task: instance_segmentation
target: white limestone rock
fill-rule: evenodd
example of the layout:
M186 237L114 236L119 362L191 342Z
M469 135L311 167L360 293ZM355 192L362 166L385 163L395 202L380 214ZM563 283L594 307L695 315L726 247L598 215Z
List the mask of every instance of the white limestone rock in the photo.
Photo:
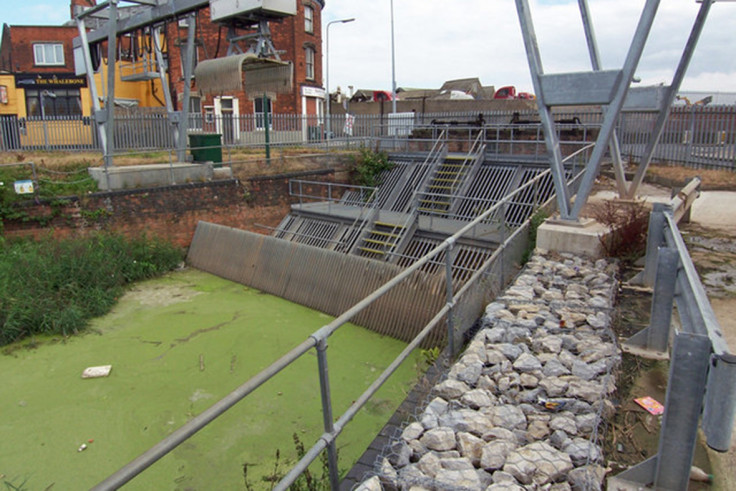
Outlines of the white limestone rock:
M355 488L355 491L382 491L383 489L381 485L380 480L378 476L374 476L369 479L362 482L359 486Z
M479 465L482 453L482 449L486 442L481 438L467 432L459 432L457 435L457 447L461 455L469 460L477 467Z
M456 441L455 433L451 428L443 427L438 427L426 431L419 440L422 445L431 450L442 451L455 449Z
M481 412L469 409L461 409L450 411L440 417L440 422L441 426L449 428L457 432L468 432L480 436L484 434L488 431L493 428L494 424L490 418Z
M564 375L568 375L572 372L556 358L553 358L546 362L543 367L542 372L546 377L558 377Z
M578 466L584 465L590 463L594 463L599 462L602 458L602 454L600 448L595 444L586 439L580 438L576 438L565 445L562 449L565 453L569 455L572 461Z
M575 418L570 415L557 415L550 420L549 427L552 431L560 430L564 431L567 435L576 435L578 431Z
M486 444L482 449L482 453L480 461L480 467L489 471L494 471L503 468L508 455L517 448L517 445L511 441L507 440L495 440Z
M542 365L538 359L532 355L527 353L522 353L516 360L513 365L514 369L519 372L526 373L542 369Z
M436 386L435 387L435 392L444 398L449 400L458 398L470 390L470 387L465 383L459 380L449 378Z
M440 468L440 459L438 455L434 452L430 451L422 456L417 463L418 468L425 474L433 479Z
M480 489L480 480L478 474L473 470L452 470L442 469L435 475L436 485L436 489Z
M535 442L518 449L508 455L503 470L510 473L522 484L532 484L540 486L556 481L567 474L573 467L570 457L566 454L543 442Z
M586 465L572 470L568 475L567 479L574 491L600 491L602 488L602 484L606 473L606 469L598 465Z
M476 409L490 406L494 404L494 399L490 393L483 389L474 389L463 394L460 400L461 403L471 408Z
M493 416L493 425L510 430L518 428L525 428L527 423L526 417L522 410L516 405L501 405L496 407Z
M418 422L412 422L404 429L401 436L403 440L407 441L414 440L420 438L424 431L424 427Z

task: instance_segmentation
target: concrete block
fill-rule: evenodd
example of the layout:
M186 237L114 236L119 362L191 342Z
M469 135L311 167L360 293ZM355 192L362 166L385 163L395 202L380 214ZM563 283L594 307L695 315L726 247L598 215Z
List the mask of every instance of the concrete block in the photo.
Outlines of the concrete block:
M213 167L211 163L198 164L184 163L167 164L155 164L124 166L120 167L114 166L108 168L106 177L105 167L96 167L88 169L91 176L97 183L100 190L116 190L163 186L191 182L200 182L212 180L213 176Z
M585 255L596 259L604 256L602 241L610 232L607 227L591 219L582 219L578 222L556 219L549 219L537 229L537 250L542 253L551 252L565 252Z

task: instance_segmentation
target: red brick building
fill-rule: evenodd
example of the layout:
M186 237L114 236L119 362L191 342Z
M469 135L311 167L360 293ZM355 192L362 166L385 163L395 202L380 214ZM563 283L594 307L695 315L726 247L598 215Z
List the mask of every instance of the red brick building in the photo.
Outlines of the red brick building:
M283 61L291 61L294 66L294 87L290 94L279 94L275 101L269 100L269 111L273 113L317 116L321 118L323 110L321 16L325 0L296 0L297 15L270 24L273 42ZM26 104L28 111L15 111L20 117L34 115L38 112L38 104L33 97L32 79L40 81L47 77L74 82L70 96L80 100L79 87L86 87L86 77L74 77L74 61L71 40L78 35L76 23L63 26L4 26L0 51L0 75L13 76L18 80L27 79ZM197 93L196 80L192 80L191 111L218 116L257 115L263 112L264 100L251 101L243 92L202 97ZM183 47L186 43L187 29L182 22L172 20L166 28L165 55L168 61L168 81L175 109L180 109L184 86L182 63ZM210 22L209 7L196 12L196 52L195 61L224 56L227 51L226 29ZM137 99L140 106L163 106L162 94L149 81L138 81L141 90L131 89L130 84L116 84L116 97ZM81 91L81 101L69 110L71 115L89 115L90 100L86 90ZM96 0L70 0L71 16L96 4ZM54 87L59 96L68 94L57 83ZM45 102L50 105L67 101L58 97ZM124 48L130 39L122 38L118 41ZM106 55L106 47L100 52Z
M2 40L0 44L0 74L4 74L2 84L6 97L0 110L0 114L12 114L24 116L79 116L83 115L82 89L88 86L86 78L75 76L72 48L72 39L79 34L75 26L9 26L5 23L2 30Z

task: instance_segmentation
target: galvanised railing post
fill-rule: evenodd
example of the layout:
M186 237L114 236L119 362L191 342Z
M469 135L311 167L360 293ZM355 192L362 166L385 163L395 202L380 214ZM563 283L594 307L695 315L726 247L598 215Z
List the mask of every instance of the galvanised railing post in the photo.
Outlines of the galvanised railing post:
M646 260L645 267L642 278L642 283L646 286L653 286L655 281L657 266L657 257L660 246L664 245L665 239L664 231L666 224L664 213L671 212L671 206L664 203L655 203L649 219L648 235L646 251Z
M328 198L327 199L328 213L331 214L332 212L332 184L328 181L327 188L327 194Z
M446 303L449 309L447 313L447 327L448 347L451 358L455 357L457 348L455 336L454 315L454 298L452 271L452 265L454 261L454 248L455 242L453 240L448 243L448 247L445 251L446 292Z
M327 444L329 475L332 491L339 491L339 476L334 424L332 409L327 358L327 341L325 337L321 337L317 342L316 348L317 352L320 387L322 407L323 419L325 434L330 435L330 440Z
M647 329L646 348L661 352L666 352L669 346L670 330L679 264L679 254L676 248L664 248L659 248L655 283L652 301L650 324Z
M711 347L710 339L706 336L683 332L676 336L673 347L663 420L660 434L659 451L654 479L654 489L687 489L697 436L699 420L710 359Z
M706 438L706 442L709 447L720 452L727 452L731 444L731 437L736 417L736 355L730 354L712 355L708 379L703 412L702 425Z

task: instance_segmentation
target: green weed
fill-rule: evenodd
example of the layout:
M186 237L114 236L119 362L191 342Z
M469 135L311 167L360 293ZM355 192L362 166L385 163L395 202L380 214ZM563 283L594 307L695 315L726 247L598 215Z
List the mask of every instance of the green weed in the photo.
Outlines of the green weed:
M351 181L355 184L368 187L374 187L380 185L379 178L381 173L392 168L394 164L388 160L388 155L384 152L376 152L366 147L360 147L358 155L354 157L353 165L350 171L351 177Z
M144 237L132 239L110 234L100 234L84 238L58 241L47 239L38 242L30 241L0 241L0 347L34 334L53 334L70 335L84 328L89 319L107 313L116 302L126 284L153 277L176 267L182 259L182 251L169 243Z

